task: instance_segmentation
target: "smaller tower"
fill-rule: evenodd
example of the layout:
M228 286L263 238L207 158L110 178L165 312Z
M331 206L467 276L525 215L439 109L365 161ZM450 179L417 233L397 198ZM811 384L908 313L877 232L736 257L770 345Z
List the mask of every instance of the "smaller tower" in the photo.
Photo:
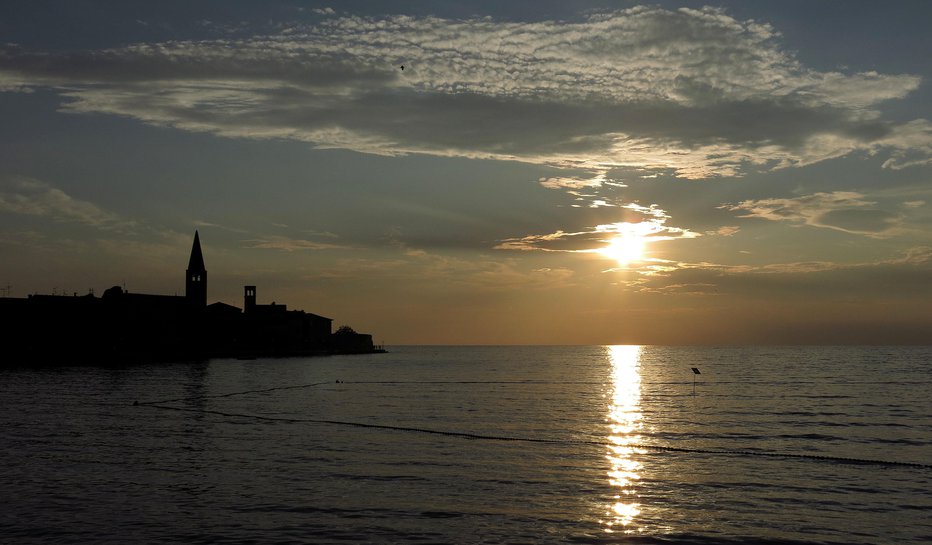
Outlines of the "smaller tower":
M192 308L205 308L207 303L207 274L201 249L198 232L196 230L188 266L186 273L186 284L185 297Z
M256 305L256 286L244 286L244 312L248 313L254 310Z

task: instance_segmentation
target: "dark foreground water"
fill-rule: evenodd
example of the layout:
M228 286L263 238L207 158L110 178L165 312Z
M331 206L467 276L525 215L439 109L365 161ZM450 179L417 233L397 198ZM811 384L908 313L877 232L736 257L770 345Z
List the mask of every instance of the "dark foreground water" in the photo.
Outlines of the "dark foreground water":
M107 368L4 369L0 377L0 542L20 543L931 543L932 535L932 348L421 347L398 347L389 354L330 358L208 362Z

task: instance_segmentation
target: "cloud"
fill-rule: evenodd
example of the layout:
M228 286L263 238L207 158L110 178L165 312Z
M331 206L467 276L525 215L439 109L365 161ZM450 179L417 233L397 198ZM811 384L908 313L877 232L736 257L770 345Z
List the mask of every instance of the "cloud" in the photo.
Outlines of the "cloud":
M55 221L82 224L106 230L128 229L134 226L135 222L127 220L90 202L74 198L63 191L38 180L26 178L15 178L0 184L0 212L49 218Z
M274 249L288 252L301 251L312 251L342 249L347 249L347 246L320 242L274 235L275 236L267 236L256 239L244 240L245 247L252 249Z
M819 261L779 263L758 266L709 263L663 262L664 269L639 271L640 277L623 281L630 287L640 293L707 295L737 295L751 299L774 297L806 298L811 297L832 298L837 304L848 300L865 301L872 297L889 298L894 292L910 298L924 294L932 295L932 287L927 280L932 259L932 247L918 246L906 250L896 257L865 262L847 263Z
M715 230L706 232L707 235L712 235L728 237L732 236L738 233L741 229L737 226L723 226Z
M740 218L759 218L774 221L784 221L797 224L832 229L848 233L878 237L888 236L904 220L900 214L876 208L877 202L865 200L865 195L855 192L836 191L829 193L819 193L793 198L775 198L743 201L737 204L728 204L718 207L723 209L746 212Z
M620 207L645 217L639 221L621 221L598 225L582 231L568 232L561 230L547 234L535 234L501 240L493 249L502 250L535 251L581 253L597 253L605 250L612 241L621 238L634 238L646 244L669 240L695 238L702 235L687 229L665 225L669 217L662 209L654 205L647 207L635 203L631 203ZM639 267L651 267L656 260L647 259Z
M107 50L52 53L26 51L14 46L0 47L0 89L10 91L41 87L55 88L65 100L62 110L75 113L105 113L136 118L147 123L240 138L284 138L307 142L321 148L340 148L387 155L418 153L446 156L509 159L602 172L616 166L672 170L680 177L738 176L749 170L800 166L857 152L884 154L888 169L928 164L932 157L932 124L922 119L900 124L884 121L874 109L881 102L902 98L917 88L921 79L912 75L822 72L806 67L781 46L777 30L764 23L737 20L718 8L665 10L655 6L592 15L579 21L501 22L487 18L454 20L431 17L329 17L314 26L292 27L280 34L241 39L143 44ZM585 181L554 178L547 187L587 186Z
M590 178L554 177L547 178L541 177L539 180L540 185L549 189L565 189L576 190L590 188L600 188L605 181L605 174L600 174L594 177Z
M878 153L879 149L887 148L891 150L890 158L884 162L883 167L898 170L913 166L928 165L932 164L932 124L923 119L908 122L894 132L874 143L871 149L871 153Z
M510 292L516 289L544 291L575 284L575 271L565 268L545 268L529 269L514 259L493 259L485 255L476 255L466 258L434 253L399 246L389 257L380 257L375 253L365 258L341 259L328 268L319 269L303 278L314 283L333 281L345 282L352 279L364 279L366 286L380 285L387 281L398 282L397 286L406 286L423 297L429 292L447 302L452 292L468 294L470 301L478 294Z
M241 228L228 225L220 224L203 220L196 220L192 223L197 227L206 227L218 229L234 233L242 234L247 232L246 230Z

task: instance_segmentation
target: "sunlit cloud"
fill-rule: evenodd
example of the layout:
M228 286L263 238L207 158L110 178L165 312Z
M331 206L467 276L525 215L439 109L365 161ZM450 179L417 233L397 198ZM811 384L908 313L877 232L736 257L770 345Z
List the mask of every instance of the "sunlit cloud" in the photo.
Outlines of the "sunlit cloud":
M601 175L593 178L585 179L562 177L540 178L539 182L541 186L550 189L558 189L560 188L576 190L577 189L601 187L605 177Z
M636 212L652 218L657 221L664 222L671 217L665 211L655 204L652 204L646 207L637 203L629 203L622 206L622 208Z
M727 210L744 212L739 218L756 218L831 229L849 233L877 237L888 236L901 222L904 218L898 213L877 208L877 202L867 200L862 193L837 191L829 193L818 193L792 198L775 198L743 201L736 204L729 204L719 207Z
M737 226L722 226L715 230L706 232L707 235L728 237L733 236L739 232L740 228Z
M623 268L636 263L638 268L648 272L659 265L660 260L650 256L648 246L657 242L670 240L695 238L702 235L687 229L665 225L669 217L665 211L655 205L643 206L636 203L630 203L620 207L634 212L645 217L639 221L621 221L593 226L587 230L570 232L559 230L555 232L541 235L536 234L502 240L494 248L504 250L558 252L600 255L617 261L619 266Z
M64 100L61 110L74 113L103 113L131 117L146 123L239 138L299 140L320 148L338 148L387 155L412 153L515 160L599 172L620 166L672 171L681 178L739 176L750 170L801 166L858 152L882 156L887 169L929 164L932 159L932 124L922 118L905 123L885 122L876 108L881 102L901 99L919 87L920 77L904 74L823 72L807 67L781 45L778 30L765 23L738 20L717 8L666 10L655 6L592 15L578 21L502 22L487 18L458 20L402 16L375 18L336 15L329 7L319 11L328 18L313 26L292 26L278 34L239 39L141 44L106 50L60 53L27 51L12 45L0 47L0 91L22 91L41 87L54 88ZM590 188L605 180L553 177L540 183L553 188Z
M665 225L665 219L657 219L653 219L635 223L629 222L618 222L610 224L598 225L593 232L598 233L633 236L658 241L700 237L701 235L687 229L669 226Z
M627 187L626 184L612 180L607 177L607 173L603 171L589 178L565 177L559 177L539 178L540 185L549 189L558 189L577 190L591 188L599 188L606 186L621 188Z

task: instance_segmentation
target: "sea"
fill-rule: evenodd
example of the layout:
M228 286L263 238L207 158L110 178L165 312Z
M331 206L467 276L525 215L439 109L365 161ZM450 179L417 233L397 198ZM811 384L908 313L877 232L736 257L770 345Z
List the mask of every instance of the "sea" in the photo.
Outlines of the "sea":
M0 371L0 543L375 544L493 543L650 544L932 544L932 347L397 346L385 354L104 366L70 366L66 360L40 369L8 362Z

